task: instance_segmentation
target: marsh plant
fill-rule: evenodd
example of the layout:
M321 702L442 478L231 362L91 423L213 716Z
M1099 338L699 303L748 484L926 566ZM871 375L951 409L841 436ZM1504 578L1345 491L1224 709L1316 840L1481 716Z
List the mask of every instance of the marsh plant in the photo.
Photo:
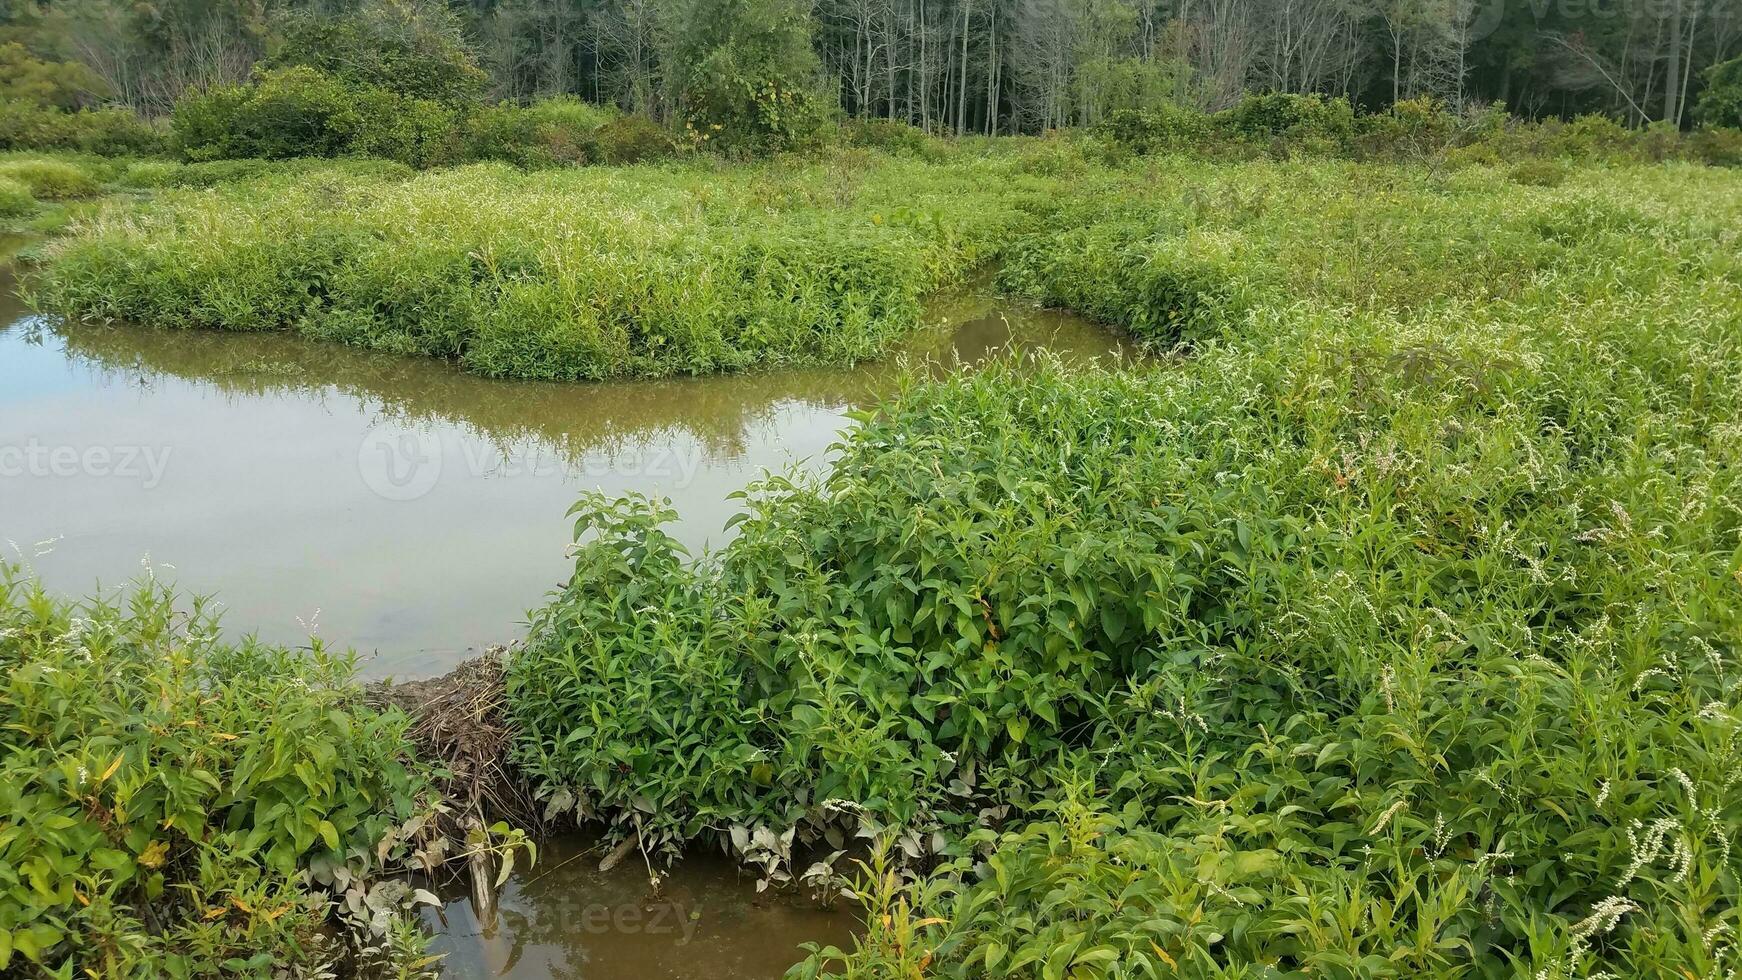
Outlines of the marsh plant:
M402 923L406 906L428 899L386 875L420 860L427 836L418 832L436 813L427 768L409 755L405 715L365 708L353 683L353 662L318 643L302 652L222 639L204 603L180 604L165 586L153 582L77 605L51 597L13 565L0 567L0 845L0 968L10 974L108 977L313 975L365 952L372 961L407 966L417 942ZM356 932L326 930L333 920L350 921Z
M1057 303L1092 297L1094 315L1189 354L1114 373L1038 361L909 385L860 417L820 479L770 478L746 491L730 545L693 560L660 528L674 515L660 501L585 499L578 508L575 577L541 610L507 673L520 764L565 802L657 847L705 837L761 855L873 845L892 863L847 885L870 902L868 932L855 950L816 950L794 976L1723 976L1737 964L1742 599L1742 290L1735 177L1695 168L1580 170L1557 188L1521 188L1492 173L1257 164L1216 175L1181 164L1201 188L1183 195L1169 167L1103 177L1117 193L1065 198L1009 249L1007 284Z

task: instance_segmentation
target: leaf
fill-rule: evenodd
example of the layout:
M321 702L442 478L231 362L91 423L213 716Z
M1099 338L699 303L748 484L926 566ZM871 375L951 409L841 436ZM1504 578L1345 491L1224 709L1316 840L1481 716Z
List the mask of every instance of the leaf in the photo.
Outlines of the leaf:
M164 864L168 850L167 842L160 840L153 840L139 856L138 863L148 868L155 869L159 868Z

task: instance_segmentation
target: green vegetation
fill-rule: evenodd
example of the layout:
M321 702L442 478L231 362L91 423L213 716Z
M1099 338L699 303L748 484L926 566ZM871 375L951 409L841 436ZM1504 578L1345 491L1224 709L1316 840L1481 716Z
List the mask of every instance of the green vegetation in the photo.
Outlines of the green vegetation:
M339 894L372 892L369 908L391 916L404 887L378 878L407 860L434 808L427 768L409 758L405 715L366 709L352 683L353 663L316 643L307 653L218 639L215 621L199 604L180 611L166 588L146 582L125 595L73 605L51 598L8 565L0 579L0 816L0 967L25 976L29 962L64 976L272 976L276 967L318 971L342 953L321 931ZM404 928L381 919L384 930L404 936Z
M1094 300L1093 313L1187 355L1120 373L1013 367L909 387L862 419L821 481L768 480L747 492L733 543L695 564L658 527L671 513L652 501L582 500L574 578L538 613L507 678L521 764L553 795L657 846L714 836L782 876L798 843L870 838L910 860L945 862L913 884L875 872L853 890L869 903L869 935L856 952L818 951L796 976L1214 976L1709 975L1737 958L1741 599L1742 270L1733 241L1742 213L1736 175L1692 166L1579 168L1554 188L1518 185L1493 171L1271 162L1214 168L1173 158L1131 170L1084 169L1047 218L1010 237L1003 282L1052 301Z
M679 167L517 172L502 166L479 165L402 179L320 170L200 192L163 191L143 210L124 202L58 243L34 287L43 306L72 314L236 330L295 329L307 335L381 349L457 358L469 369L494 376L572 379L710 372L784 361L846 363L880 354L916 322L922 297L981 263L1027 219L1022 202L1042 200L1052 183L1014 172L1008 159L971 159L951 167L900 164L883 158L851 154L823 163L718 168L703 161Z
M1697 106L1697 116L1708 126L1742 128L1742 56L1710 67L1706 74L1706 86Z
M29 187L23 183L10 177L0 178L0 218L10 219L33 213L36 207L36 201Z

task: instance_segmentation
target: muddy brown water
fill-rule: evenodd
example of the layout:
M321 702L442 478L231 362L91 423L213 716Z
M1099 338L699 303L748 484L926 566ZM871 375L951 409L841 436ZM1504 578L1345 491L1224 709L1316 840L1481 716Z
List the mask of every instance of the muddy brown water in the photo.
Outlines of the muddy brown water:
M145 574L221 600L226 628L296 646L312 634L359 652L366 677L442 675L475 649L517 637L527 609L566 575L567 509L584 488L670 496L681 517L673 533L694 551L722 544L733 493L767 471L819 470L853 409L889 389L900 376L899 359L847 369L774 369L729 376L606 384L545 384L483 380L435 360L382 355L283 335L50 323L29 315L13 296L10 274L0 263L0 548L60 593L75 597ZM604 874L580 838L544 841L540 862L506 884L499 930L485 937L463 897L429 912L446 977L753 980L780 976L806 942L848 946L858 923L848 910L823 908L795 893L763 894L725 857L691 854L655 889L633 859ZM1008 303L977 287L932 303L924 325L901 352L908 361L977 363L1012 344L1055 350L1073 361L1132 356L1114 334L1069 315Z
M443 892L444 907L425 911L425 922L438 931L431 952L443 954L445 974L450 977L495 977L534 980L762 980L779 977L803 956L804 942L850 949L858 921L845 908L827 905L795 890L756 892L755 879L722 855L694 852L670 870L654 867L662 876L657 885L650 883L650 869L634 855L608 872L598 871L599 854L578 837L543 843L538 866L511 879L500 895L497 928L487 936L460 887Z

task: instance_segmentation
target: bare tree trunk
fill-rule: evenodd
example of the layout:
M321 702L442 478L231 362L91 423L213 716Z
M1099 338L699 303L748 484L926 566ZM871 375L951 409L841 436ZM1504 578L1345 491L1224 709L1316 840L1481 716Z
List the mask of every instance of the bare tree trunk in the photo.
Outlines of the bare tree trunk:
M1683 82L1681 65L1682 49L1682 0L1669 0L1669 48L1664 99L1663 120L1673 122L1679 118L1678 107L1678 96Z
M966 118L968 61L968 48L971 12L971 0L964 0L963 9L961 55L961 61L958 88L956 130L958 135L965 135L967 124Z

